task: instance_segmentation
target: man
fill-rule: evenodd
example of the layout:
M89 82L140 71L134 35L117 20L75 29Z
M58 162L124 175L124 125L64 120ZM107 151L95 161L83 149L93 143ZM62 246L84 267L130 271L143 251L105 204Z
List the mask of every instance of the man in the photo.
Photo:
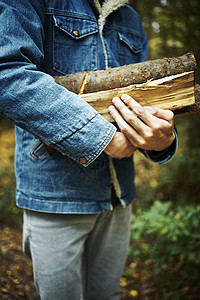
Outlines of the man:
M129 239L131 204L135 196L133 159L132 154L137 148L155 162L162 163L169 161L176 151L176 141L173 129L173 112L156 109L139 107L135 101L127 95L112 100L114 105L109 108L121 131L117 131L116 126L108 122L78 96L55 83L52 76L84 71L108 68L147 60L147 41L138 15L133 9L126 5L128 1L68 0L2 0L0 4L1 38L0 56L1 102L1 115L13 121L16 125L16 177L17 181L16 196L17 205L25 209L24 218L23 243L25 253L33 260L34 282L42 300L69 299L119 299L120 291L119 281L123 270ZM58 150L51 155L47 153L44 143ZM132 113L128 106L134 108Z

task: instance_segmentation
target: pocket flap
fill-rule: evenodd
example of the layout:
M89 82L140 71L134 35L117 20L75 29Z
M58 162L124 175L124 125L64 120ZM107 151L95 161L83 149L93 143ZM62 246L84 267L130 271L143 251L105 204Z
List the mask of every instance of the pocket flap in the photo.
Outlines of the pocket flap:
M73 38L75 39L79 39L84 37L98 32L98 27L97 22L86 19L81 19L69 16L59 16L53 15L55 26L69 35Z
M118 35L119 33L119 39L127 45L134 53L138 53L142 51L143 50L142 41L140 37L134 34L130 33L121 32L121 34L119 31Z

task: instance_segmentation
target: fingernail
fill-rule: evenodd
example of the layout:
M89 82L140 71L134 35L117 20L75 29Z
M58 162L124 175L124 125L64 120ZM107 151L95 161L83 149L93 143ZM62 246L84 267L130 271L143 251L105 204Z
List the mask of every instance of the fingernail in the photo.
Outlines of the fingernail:
M118 97L114 97L112 100L112 101L114 104L118 102L119 100L119 98Z
M108 107L109 112L112 113L114 111L114 107L112 105Z
M127 94L123 94L121 97L122 100L125 101L127 100L128 95Z

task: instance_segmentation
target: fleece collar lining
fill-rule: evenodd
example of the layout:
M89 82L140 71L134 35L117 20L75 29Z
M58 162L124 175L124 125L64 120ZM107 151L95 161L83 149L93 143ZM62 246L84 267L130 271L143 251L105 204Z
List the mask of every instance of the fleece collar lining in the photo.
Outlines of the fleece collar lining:
M104 4L100 4L99 0L93 0L93 2L99 14L98 24L103 50L105 61L105 69L108 69L108 56L107 54L105 42L103 36L103 30L105 23L106 19L112 12L116 10L122 6L126 5L129 1L130 0L104 0L103 3Z
M102 32L105 22L106 18L114 11L118 9L120 7L125 5L130 1L128 0L105 0L101 6L98 0L94 0L94 3L96 8L99 13L99 17L98 22L100 32Z

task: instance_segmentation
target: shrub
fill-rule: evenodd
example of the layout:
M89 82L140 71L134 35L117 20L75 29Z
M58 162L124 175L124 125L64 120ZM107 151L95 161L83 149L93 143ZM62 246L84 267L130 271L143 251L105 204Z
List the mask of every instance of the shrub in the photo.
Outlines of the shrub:
M0 223L4 225L7 224L15 226L18 225L21 220L22 211L16 206L15 201L15 177L13 167L12 165L6 165L0 169L0 219Z
M151 263L145 264L145 268L149 268L149 272L152 272L154 279L162 292L164 299L195 299L190 297L192 292L196 294L199 287L200 249L200 205L196 206L192 205L178 206L174 209L172 202L164 202L156 201L148 211L140 213L138 217L133 216L131 232L131 242L130 253L143 262L147 261Z
M22 210L16 207L15 200L15 186L14 163L14 147L15 143L14 136L14 130L13 126L7 125L1 127L0 134L0 145L1 143L0 152L0 158L1 156L0 165L0 224L5 225L14 225L12 226L18 225L20 220L21 220Z

